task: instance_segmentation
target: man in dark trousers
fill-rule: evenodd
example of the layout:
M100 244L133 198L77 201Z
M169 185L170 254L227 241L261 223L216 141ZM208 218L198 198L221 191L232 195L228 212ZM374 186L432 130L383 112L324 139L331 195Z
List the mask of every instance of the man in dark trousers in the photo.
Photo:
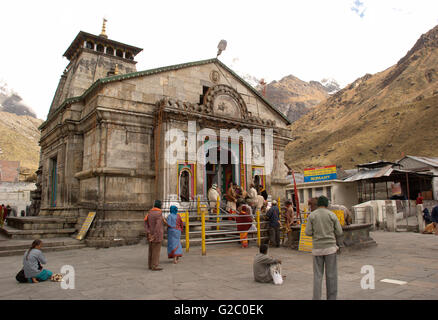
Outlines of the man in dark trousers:
M163 270L159 265L161 247L163 239L164 225L164 219L162 215L161 206L162 204L160 200L155 200L154 206L146 215L144 219L145 223L145 230L146 234L149 244L148 265L150 270L155 271Z
M279 213L279 209L277 205L277 201L273 199L271 207L266 214L266 216L269 221L269 238L271 245L275 245L277 247L281 246L280 245L280 226Z
M338 250L336 238L342 236L343 232L339 221L336 215L331 211L327 209L328 205L328 199L324 196L319 196L317 204L318 208L309 215L305 231L305 235L313 237L313 249L312 247L314 280L313 297L314 300L321 300L322 279L324 274L324 268L326 273L326 287L328 300L336 300L337 296L337 250Z

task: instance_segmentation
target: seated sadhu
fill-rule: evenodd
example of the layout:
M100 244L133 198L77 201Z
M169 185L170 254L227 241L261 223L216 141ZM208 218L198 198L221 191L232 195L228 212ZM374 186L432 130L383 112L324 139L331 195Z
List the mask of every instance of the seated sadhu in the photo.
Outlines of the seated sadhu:
M268 244L261 244L260 246L259 253L255 256L253 264L253 268L254 278L256 282L269 283L273 283L273 271L278 270L281 274L281 260L273 258L267 255L268 249ZM286 276L281 276L284 278Z

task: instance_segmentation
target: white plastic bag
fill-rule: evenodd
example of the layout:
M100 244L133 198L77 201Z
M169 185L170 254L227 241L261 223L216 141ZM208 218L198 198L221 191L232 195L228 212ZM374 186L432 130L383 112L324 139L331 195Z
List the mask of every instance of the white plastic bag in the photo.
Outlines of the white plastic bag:
M253 223L248 231L249 232L256 232L257 230L257 229L254 223Z
M274 264L276 265L271 265L270 269L274 284L276 285L280 285L283 283L283 279L281 275L281 265L279 264Z

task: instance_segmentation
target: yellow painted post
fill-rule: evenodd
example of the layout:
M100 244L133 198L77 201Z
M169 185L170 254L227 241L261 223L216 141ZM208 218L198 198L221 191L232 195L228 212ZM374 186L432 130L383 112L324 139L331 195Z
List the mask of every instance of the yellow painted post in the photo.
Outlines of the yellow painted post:
M186 236L186 252L189 252L189 213L190 212L186 211L186 232L185 230Z
M206 211L202 210L201 215L201 222L202 234L202 255L206 255L206 251L205 234L205 212Z
M216 206L217 216L217 230L221 229L220 228L219 226L220 220L219 216L220 214L220 198L218 195L217 200Z
M260 222L260 210L257 210L257 241L259 248L261 244L261 239Z

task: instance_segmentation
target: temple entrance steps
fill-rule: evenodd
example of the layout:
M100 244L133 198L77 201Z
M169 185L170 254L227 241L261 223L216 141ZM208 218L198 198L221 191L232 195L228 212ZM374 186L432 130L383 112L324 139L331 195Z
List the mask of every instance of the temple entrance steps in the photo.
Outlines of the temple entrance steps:
M416 216L409 216L411 217L401 219L397 221L397 225L396 232L419 232L419 229L418 220Z
M57 238L41 239L43 241L43 245L42 249L44 253L48 252L59 251L71 250L76 249L81 249L87 246L81 241L66 237L61 238ZM0 257L7 256L19 256L23 255L26 251L31 246L32 240L17 240L6 238L6 236L0 236Z
M37 216L35 217L9 217L7 220L7 225L0 227L0 232L8 238L11 239L41 239L65 237L72 236L76 231L75 225L77 219L72 217L46 216L41 217Z

